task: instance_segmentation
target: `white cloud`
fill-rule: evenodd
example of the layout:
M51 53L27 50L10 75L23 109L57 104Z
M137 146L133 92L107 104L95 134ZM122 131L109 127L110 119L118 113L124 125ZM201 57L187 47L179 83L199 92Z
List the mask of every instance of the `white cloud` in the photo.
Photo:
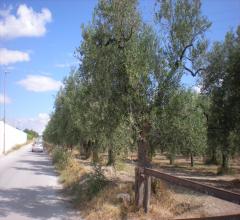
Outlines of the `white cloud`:
M11 10L11 9L6 10L2 10L0 11L0 15L3 19L0 19L0 38L11 39L11 38L24 37L36 37L43 36L46 32L46 27L45 27L48 22L51 22L52 18L51 11L50 13L49 9L43 8L39 13L34 11L31 7L27 7L25 4L21 4L18 8L16 14L17 15L10 14Z
M0 93L0 104L4 104L4 95ZM11 99L7 96L5 96L5 104L7 104L11 103Z
M11 120L10 123L11 124L20 129L25 129L25 128L29 129L33 129L33 130L38 132L40 135L43 132L50 118L48 114L46 113L39 113L36 117L30 118L22 118Z
M37 75L29 75L24 79L19 81L16 83L22 86L26 89L30 91L39 92L43 92L57 90L62 86L62 83L47 76Z
M199 94L201 91L201 86L193 86L192 90L197 93Z
M9 50L5 48L0 48L0 65L8 65L13 63L20 62L29 61L30 59L29 54L25 52L23 52L16 50Z

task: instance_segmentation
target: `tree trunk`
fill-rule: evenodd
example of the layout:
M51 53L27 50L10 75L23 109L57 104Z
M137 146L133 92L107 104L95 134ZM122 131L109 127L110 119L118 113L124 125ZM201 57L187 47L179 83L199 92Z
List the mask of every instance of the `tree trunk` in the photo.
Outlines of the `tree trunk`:
M110 166L115 165L115 158L116 160L114 152L111 146L108 151L108 159L107 166Z
M171 154L169 155L170 165L173 165L175 160L175 155Z
M150 166L150 162L151 160L149 158L149 154L148 149L149 151L149 145L148 141L144 138L139 138L138 143L138 166L143 167L148 167Z
M217 156L216 149L215 148L211 150L211 156L210 163L215 164L217 164Z
M99 161L99 147L98 142L96 139L93 143L92 141L92 148L91 146L92 152L92 157L93 163L98 163Z
M150 131L151 127L151 125L147 122L146 121L143 125L142 131L140 132L139 137L137 142L138 146L138 166L143 167L149 167L150 165L151 160L150 158L151 154L150 143L149 145L148 135Z
M222 167L225 171L229 169L229 156L227 152L223 152L222 155Z
M94 148L92 152L92 157L93 163L98 163L99 161L98 149Z
M84 143L85 158L85 159L89 159L91 155L91 141L86 142L88 143Z
M194 159L192 151L190 156L191 158L191 167L195 166L194 165Z

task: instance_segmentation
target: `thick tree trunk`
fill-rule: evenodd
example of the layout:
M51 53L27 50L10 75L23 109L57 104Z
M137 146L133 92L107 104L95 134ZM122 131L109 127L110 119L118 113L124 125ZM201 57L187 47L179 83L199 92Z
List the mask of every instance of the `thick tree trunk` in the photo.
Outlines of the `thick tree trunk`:
M144 208L144 211L147 212L150 201L151 183L151 177L149 176L144 175L144 168L146 167L150 167L150 157L149 159L150 153L150 148L148 139L148 135L151 128L150 124L148 123L144 123L143 128L143 129L140 133L137 143L138 143L138 166L135 171L135 200L136 207L139 209L143 204Z
M150 164L151 159L150 161L148 150L149 150L149 145L148 141L144 138L140 138L138 141L138 166L143 167L148 167Z
M138 146L138 166L143 167L149 167L150 165L151 160L150 158L151 154L150 143L149 145L148 135L150 131L151 127L151 125L147 122L146 121L143 125L142 131L140 132L139 137L137 142Z
M195 166L194 165L194 157L192 151L190 156L191 158L191 167Z
M85 154L85 159L89 159L91 155L91 141L87 141L89 142L83 144L83 146Z

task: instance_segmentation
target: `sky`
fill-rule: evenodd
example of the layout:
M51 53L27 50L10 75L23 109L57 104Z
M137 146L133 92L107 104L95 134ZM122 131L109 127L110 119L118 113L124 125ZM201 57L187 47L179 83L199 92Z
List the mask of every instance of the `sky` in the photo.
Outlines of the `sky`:
M70 71L71 67L78 67L78 62L74 57L74 51L80 44L82 40L81 33L81 24L87 24L91 21L94 8L97 4L97 0L0 0L0 119L3 118L3 89L4 73L7 72L6 77L6 120L11 124L22 129L27 128L42 132L46 124L53 109L54 101L56 94L62 84L62 80L67 76ZM223 41L226 32L232 29L235 30L240 23L240 0L202 0L202 13L213 23L210 29L206 34L211 43L215 41ZM154 10L155 0L139 0L139 8L144 21L151 24L154 18ZM181 79L183 84L190 87L194 87L197 80L188 74Z

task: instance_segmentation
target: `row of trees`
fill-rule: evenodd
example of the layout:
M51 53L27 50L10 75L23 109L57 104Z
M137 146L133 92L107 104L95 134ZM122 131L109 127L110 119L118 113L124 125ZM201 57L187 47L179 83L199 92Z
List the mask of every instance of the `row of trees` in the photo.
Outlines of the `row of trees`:
M27 133L27 139L30 140L34 139L35 138L39 137L39 134L35 131L31 129L24 129L24 132Z
M240 148L240 76L239 72L240 62L240 25L235 33L229 32L226 34L224 42L216 42L208 54L207 64L206 69L201 76L202 80L203 90L210 100L210 104L207 111L208 129L208 140L209 152L211 156L210 161L216 163L218 162L217 153L221 151L222 157L222 165L224 168L228 168L229 158L235 154Z
M195 155L204 155L206 151L211 152L212 159L220 152L227 157L238 150L230 146L237 146L239 130L239 90L239 84L234 77L238 77L237 68L239 57L239 36L229 32L224 43L216 43L211 51L207 53L208 43L204 36L211 23L201 13L201 2L188 0L170 1L158 0L156 4L155 25L151 26L144 23L139 12L137 0L100 0L94 11L92 22L88 25L82 28L83 41L75 54L79 61L79 68L71 70L69 76L65 78L64 85L57 94L54 111L44 133L44 138L49 142L71 148L76 145L80 145L84 150L86 157L93 155L93 160L97 163L99 152L108 151L108 165L114 164L118 156L135 150L137 146L139 137L150 148L149 155L151 159L157 149L167 153L172 164L176 155L180 153L191 157L191 165L193 166ZM202 86L202 94L198 94L181 86L181 79L184 74L199 76ZM218 136L228 124L220 117L225 117L220 111L232 116L232 122L227 135L224 131L227 146ZM222 165L228 167L226 157ZM218 59L220 53L222 60ZM218 106L220 101L223 106ZM225 102L230 104L226 107ZM220 77L219 68L222 74ZM229 48L228 53L225 48Z

